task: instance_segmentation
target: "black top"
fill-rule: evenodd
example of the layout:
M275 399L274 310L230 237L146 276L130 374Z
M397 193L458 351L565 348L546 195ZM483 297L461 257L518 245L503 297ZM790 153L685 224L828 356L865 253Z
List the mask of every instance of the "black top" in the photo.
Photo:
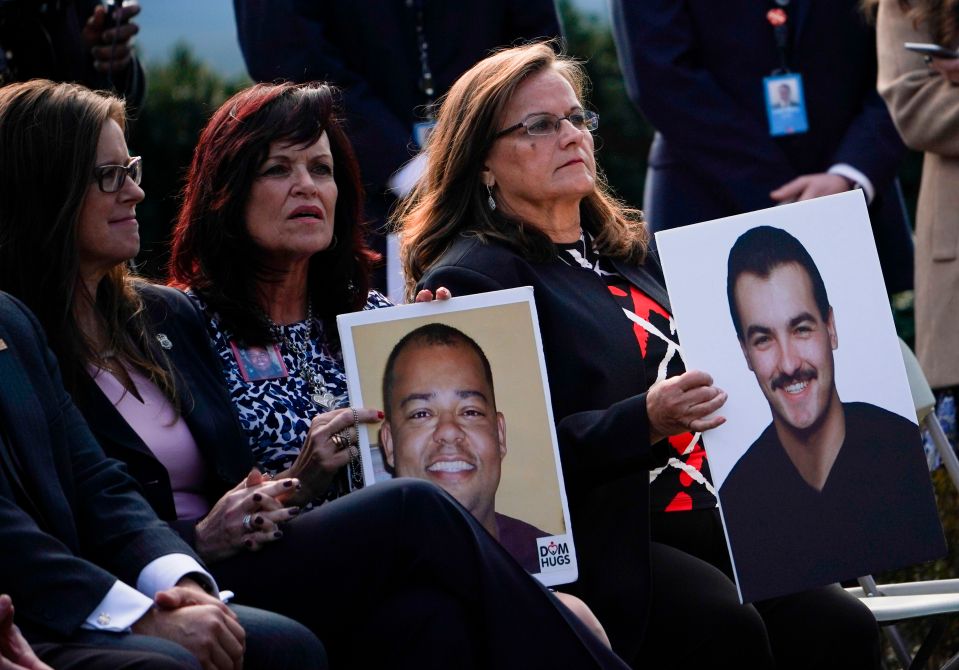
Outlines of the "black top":
M623 277L608 259L597 252L589 233L583 231L578 242L558 245L561 260L569 265L593 272L605 282L611 295L622 310L622 318L608 325L630 332L636 345L627 351L617 352L623 357L641 356L645 368L647 385L684 373L686 369L679 345L679 339L672 316L666 308ZM656 464L650 475L650 510L657 512L681 512L698 509L714 509L717 503L700 434L685 432L668 438L670 449L664 453L664 460Z
M847 435L821 493L804 481L781 445L773 425L768 426L734 467L720 488L720 500L743 600L759 600L932 559L946 552L917 425L882 408L864 403L843 403Z

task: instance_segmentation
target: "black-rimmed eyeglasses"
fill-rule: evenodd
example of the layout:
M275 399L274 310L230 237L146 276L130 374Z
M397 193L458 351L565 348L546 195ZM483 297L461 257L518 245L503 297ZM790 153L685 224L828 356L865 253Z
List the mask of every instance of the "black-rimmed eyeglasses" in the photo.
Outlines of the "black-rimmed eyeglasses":
M547 113L539 113L530 115L520 122L498 132L494 137L497 139L520 128L524 128L529 135L536 136L550 135L558 131L563 120L567 120L576 129L582 131L593 131L598 128L599 120L599 115L593 111L579 110L562 117Z
M104 165L95 167L93 171L94 177L100 190L104 193L115 193L123 187L125 180L129 177L133 183L139 185L142 177L142 158L138 156L131 158L127 165Z

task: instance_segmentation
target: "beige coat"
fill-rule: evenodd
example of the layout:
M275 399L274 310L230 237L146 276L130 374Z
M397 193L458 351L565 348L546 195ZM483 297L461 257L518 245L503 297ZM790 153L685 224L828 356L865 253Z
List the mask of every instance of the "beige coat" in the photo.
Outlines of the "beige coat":
M932 386L938 388L959 385L959 236L959 88L928 68L922 56L904 49L903 42L933 42L930 32L922 25L914 28L911 20L904 16L896 0L880 0L877 29L879 70L878 89L888 106L892 117L906 144L925 153L916 224L916 275L915 279L916 349L921 364Z

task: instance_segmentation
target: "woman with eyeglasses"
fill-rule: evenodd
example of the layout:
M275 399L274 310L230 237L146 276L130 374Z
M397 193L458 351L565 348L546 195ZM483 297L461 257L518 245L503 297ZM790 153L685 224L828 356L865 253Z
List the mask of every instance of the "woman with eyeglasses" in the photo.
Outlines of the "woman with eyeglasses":
M0 88L0 155L12 158L0 162L0 286L35 310L61 363L67 385L106 454L124 461L156 512L191 544L220 583L236 591L236 601L279 612L304 623L322 639L333 667L398 667L526 668L540 666L545 649L556 668L623 668L622 662L504 552L471 515L435 486L415 480L387 482L303 512L295 500L306 488L299 477L279 476L271 481L250 467L254 459L223 382L220 361L210 346L205 315L182 292L137 281L127 264L140 250L135 208L145 195L139 185L140 161L129 156L124 138L122 101L75 85L37 81ZM309 133L292 141L311 151L304 165L297 154L288 162L324 184L333 169L355 175L349 152L331 157L315 146L335 121L326 85L278 86L315 113L308 116ZM355 422L348 409L311 428L311 439L330 443L335 432ZM328 190L318 214L335 211L338 194ZM269 124L258 127L267 137L283 131ZM360 420L378 416L375 410L357 409ZM255 160L255 173L273 172ZM344 220L342 231L357 223Z
M428 142L426 173L397 213L409 291L443 285L457 295L533 285L580 567L579 581L570 590L588 602L606 629L615 650L628 661L640 667L772 667L821 667L874 667L878 662L878 629L867 609L837 587L791 597L764 606L740 605L730 574L725 542L699 434L724 420L712 415L727 399L705 371L685 370L661 270L640 212L614 199L595 162L593 134L600 120L584 103L585 73L579 64L541 43L503 50L478 63L454 84L438 111L437 125Z

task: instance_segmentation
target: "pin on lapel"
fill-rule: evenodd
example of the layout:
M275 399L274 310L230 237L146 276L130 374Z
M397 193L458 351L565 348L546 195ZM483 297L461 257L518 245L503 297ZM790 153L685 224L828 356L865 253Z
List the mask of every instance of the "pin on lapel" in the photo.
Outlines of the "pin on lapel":
M8 346L4 339L0 338L0 351L8 350Z
M172 349L173 344L166 334L162 333L157 333L156 338L159 343L161 347L167 350Z

